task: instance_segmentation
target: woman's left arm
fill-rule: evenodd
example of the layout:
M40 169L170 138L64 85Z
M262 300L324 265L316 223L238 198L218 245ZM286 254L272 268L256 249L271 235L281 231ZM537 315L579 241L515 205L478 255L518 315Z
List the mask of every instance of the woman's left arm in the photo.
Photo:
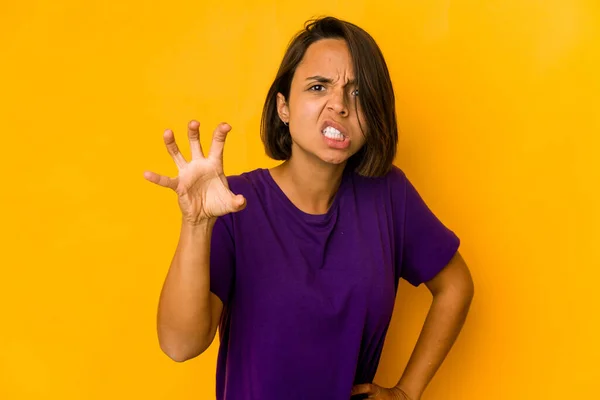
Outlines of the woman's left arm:
M448 354L465 322L474 293L474 284L469 270L458 250L451 261L432 279L424 283L433 295L433 301L414 349L403 374L396 387L401 389L413 400L420 399L427 386Z

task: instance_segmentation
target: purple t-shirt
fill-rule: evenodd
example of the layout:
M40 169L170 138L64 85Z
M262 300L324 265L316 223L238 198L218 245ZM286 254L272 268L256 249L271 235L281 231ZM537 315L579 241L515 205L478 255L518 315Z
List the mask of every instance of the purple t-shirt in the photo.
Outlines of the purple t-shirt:
M415 286L434 277L450 260L459 247L460 239L434 215L402 171L394 166L386 176L377 178L363 177L347 169L331 206L326 214L314 215L302 212L290 201L272 178L268 169L259 169L228 178L231 190L247 199L246 210L218 218L213 230L210 267L211 291L223 301L224 308L219 328L220 345L217 364L216 391L218 400L281 400L312 399L349 400L353 384L373 382L393 310L399 278L403 278Z

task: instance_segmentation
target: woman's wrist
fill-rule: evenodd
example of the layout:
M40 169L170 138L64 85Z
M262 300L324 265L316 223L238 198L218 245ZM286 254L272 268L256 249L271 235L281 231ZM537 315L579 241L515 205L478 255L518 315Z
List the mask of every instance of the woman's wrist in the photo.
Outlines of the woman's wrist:
M181 225L182 232L193 235L198 234L204 234L212 230L216 222L216 218L211 218L201 219L197 221L192 222L182 217L182 227Z
M399 391L401 395L402 395L408 400L420 400L421 396L421 394L416 392L412 393L409 389L407 389L405 385L404 385L400 383L399 384L395 386L395 389Z

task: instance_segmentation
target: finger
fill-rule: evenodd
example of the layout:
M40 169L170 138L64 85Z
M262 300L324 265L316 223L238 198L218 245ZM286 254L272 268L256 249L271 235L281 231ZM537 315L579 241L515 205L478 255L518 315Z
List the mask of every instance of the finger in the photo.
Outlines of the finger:
M243 210L246 206L246 200L244 196L239 194L235 195L232 193L231 207L230 212L235 212Z
M221 123L217 127L213 133L213 138L210 150L209 157L222 161L223 160L224 144L228 133L231 129L230 125L226 123Z
M351 395L364 394L368 393L370 394L373 390L373 385L368 383L364 383L366 384L360 384L353 386L351 393Z
M183 169L187 164L187 162L181 153L176 143L173 132L169 129L164 132L163 138L166 146L169 153L172 157L176 164L179 169Z
M226 209L228 213L237 212L243 210L246 206L246 200L243 195L239 194L237 195L229 191L230 196L226 201Z
M369 396L366 398L371 399L378 399L381 392L381 391L380 387L376 385L372 385L372 387Z
M373 393L369 394L370 395L366 398L369 399L377 399L381 398L379 396L380 393L379 390L377 390Z
M370 389L370 385L368 384L359 384L352 387L351 395L355 395L359 394L368 393Z
M198 159L203 158L203 154L202 147L200 141L200 137L199 130L200 122L193 120L188 124L188 136L190 144L191 153L192 159Z
M160 186L166 187L175 190L177 186L177 180L175 179L160 175L150 171L144 171L144 178L147 180Z

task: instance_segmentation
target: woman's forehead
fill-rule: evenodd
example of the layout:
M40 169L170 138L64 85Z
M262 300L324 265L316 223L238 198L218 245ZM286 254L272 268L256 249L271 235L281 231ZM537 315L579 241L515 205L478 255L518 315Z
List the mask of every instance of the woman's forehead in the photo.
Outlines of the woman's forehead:
M331 79L337 79L341 77L345 80L352 80L354 75L352 59L347 45L345 41L341 39L323 39L314 43L308 47L302 60L296 69L300 74L299 78L304 79L314 76L320 76Z

